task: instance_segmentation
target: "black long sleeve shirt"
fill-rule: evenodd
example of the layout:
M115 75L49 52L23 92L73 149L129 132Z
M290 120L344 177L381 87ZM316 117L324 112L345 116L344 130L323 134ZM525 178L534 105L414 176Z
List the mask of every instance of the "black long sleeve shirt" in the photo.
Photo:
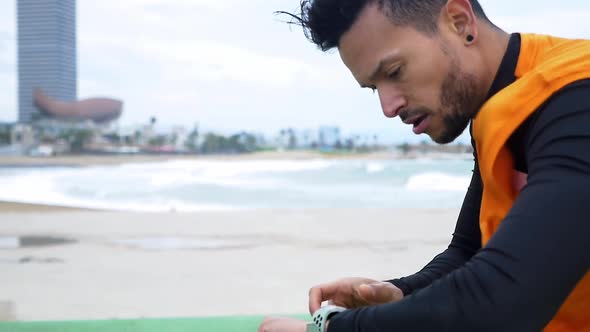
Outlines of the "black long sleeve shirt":
M490 242L482 249L479 216L482 193L482 184L474 145L475 163L472 180L467 192L450 246L419 272L411 276L391 281L404 292L405 298L399 302L347 311L334 316L330 321L328 332L444 331L540 331L549 323L567 297L587 272L590 265L590 222L588 218L590 211L590 80L582 80L563 88L530 116L514 133L508 143L515 160L515 169L528 174L528 182L519 195L514 205ZM520 35L514 33L490 91L490 97L516 80L514 74L520 52Z

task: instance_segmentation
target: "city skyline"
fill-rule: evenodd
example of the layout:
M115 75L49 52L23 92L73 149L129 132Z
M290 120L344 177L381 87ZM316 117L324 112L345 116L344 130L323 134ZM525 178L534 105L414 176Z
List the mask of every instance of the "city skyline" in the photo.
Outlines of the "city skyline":
M190 128L196 121L204 128L226 132L246 130L270 134L282 128L316 128L322 125L339 126L345 132L374 132L386 141L402 141L417 142L429 139L425 136L416 136L397 119L385 119L381 113L376 95L360 89L340 60L337 53L322 54L304 39L300 29L288 26L272 13L276 10L297 10L298 1L231 0L220 2L197 0L128 0L121 3L114 0L95 1L78 0L79 96L117 96L126 101L126 111L120 121L122 127L147 122L151 116L157 117L161 126L170 127L180 123ZM508 31L548 33L567 37L590 38L590 3L579 1L565 1L557 4L551 1L526 1L486 0L481 2L491 19L498 25ZM0 93L0 120L16 121L16 12L14 0L0 4L0 83L4 88Z
M17 6L17 56L18 78L18 121L26 123L31 121L39 111L34 104L33 97L35 89L39 89L52 98L66 102L71 102L77 100L77 63L76 40L76 0L16 0Z

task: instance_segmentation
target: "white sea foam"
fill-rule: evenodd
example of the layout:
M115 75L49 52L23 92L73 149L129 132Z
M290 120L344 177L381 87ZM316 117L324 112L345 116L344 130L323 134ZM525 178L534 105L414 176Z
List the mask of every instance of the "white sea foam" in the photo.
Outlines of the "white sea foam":
M160 188L194 184L206 184L233 187L239 187L256 189L273 188L283 184L275 179L270 179L264 176L288 173L296 173L306 171L320 171L331 167L333 163L321 160L297 161L253 160L251 161L171 161L164 163L136 164L122 165L118 171L124 173L128 172L136 176L142 174L148 179L151 185Z
M0 176L0 200L23 203L40 204L95 209L146 212L163 212L172 211L185 212L223 210L234 209L230 206L222 204L209 204L189 203L172 199L158 199L150 196L150 190L139 189L135 197L131 196L123 199L115 199L111 197L114 191L112 187L116 184L125 187L124 177L116 176L110 179L98 176L90 169L45 169L25 172L8 176ZM88 198L78 195L67 194L68 190L76 189L77 185L82 188L87 187L88 191L92 193ZM95 186L97 181L104 181L100 186Z
M358 160L328 161L321 160L303 161L274 161L270 160L236 161L176 161L161 163L76 168L0 169L0 200L29 203L99 209L152 212L176 211L181 212L260 208L337 207L353 204L365 207L389 207L406 206L424 201L424 206L440 207L432 199L440 200L437 193L449 191L458 192L466 190L469 180L467 176L452 175L465 173L469 174L470 162L456 161L367 161ZM441 203L451 207L460 205L460 198L453 197ZM434 195L423 195L424 191Z
M214 175L229 176L266 172L295 172L326 169L333 165L332 162L324 160L255 160L235 161L213 160L206 160L201 161L197 160L192 161L176 160L160 163L131 164L121 165L120 168L124 169L126 168L136 170L151 170L155 168L162 170L187 170L185 169L196 170L208 174Z
M415 175L410 177L406 183L405 188L411 191L466 191L470 181L470 178L465 176L457 176L441 173L431 172Z
M26 202L44 204L52 204L58 201L62 198L59 194L58 184L53 181L54 177L41 170L37 171L26 171L21 174L17 174L0 177L0 200L19 202Z
M371 162L366 165L366 172L369 174L378 173L383 172L386 168L386 167L383 163Z

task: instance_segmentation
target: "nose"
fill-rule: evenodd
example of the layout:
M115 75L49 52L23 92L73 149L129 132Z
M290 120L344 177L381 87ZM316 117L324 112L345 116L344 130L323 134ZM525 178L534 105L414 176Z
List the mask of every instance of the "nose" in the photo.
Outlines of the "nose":
M400 91L396 89L388 88L383 88L381 89L377 88L381 105L384 115L389 118L393 118L397 116L402 109L407 106L407 101Z

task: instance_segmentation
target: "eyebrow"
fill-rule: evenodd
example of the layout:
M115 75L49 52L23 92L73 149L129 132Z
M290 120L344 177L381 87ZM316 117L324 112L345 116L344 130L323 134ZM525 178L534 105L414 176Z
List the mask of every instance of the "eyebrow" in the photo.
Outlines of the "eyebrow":
M369 81L374 81L376 77L383 69L383 67L390 62L400 57L399 53L395 52L397 53L391 54L389 55L380 60L380 61L374 70L369 77ZM363 84L361 84L361 88L367 88L372 86L367 86Z

